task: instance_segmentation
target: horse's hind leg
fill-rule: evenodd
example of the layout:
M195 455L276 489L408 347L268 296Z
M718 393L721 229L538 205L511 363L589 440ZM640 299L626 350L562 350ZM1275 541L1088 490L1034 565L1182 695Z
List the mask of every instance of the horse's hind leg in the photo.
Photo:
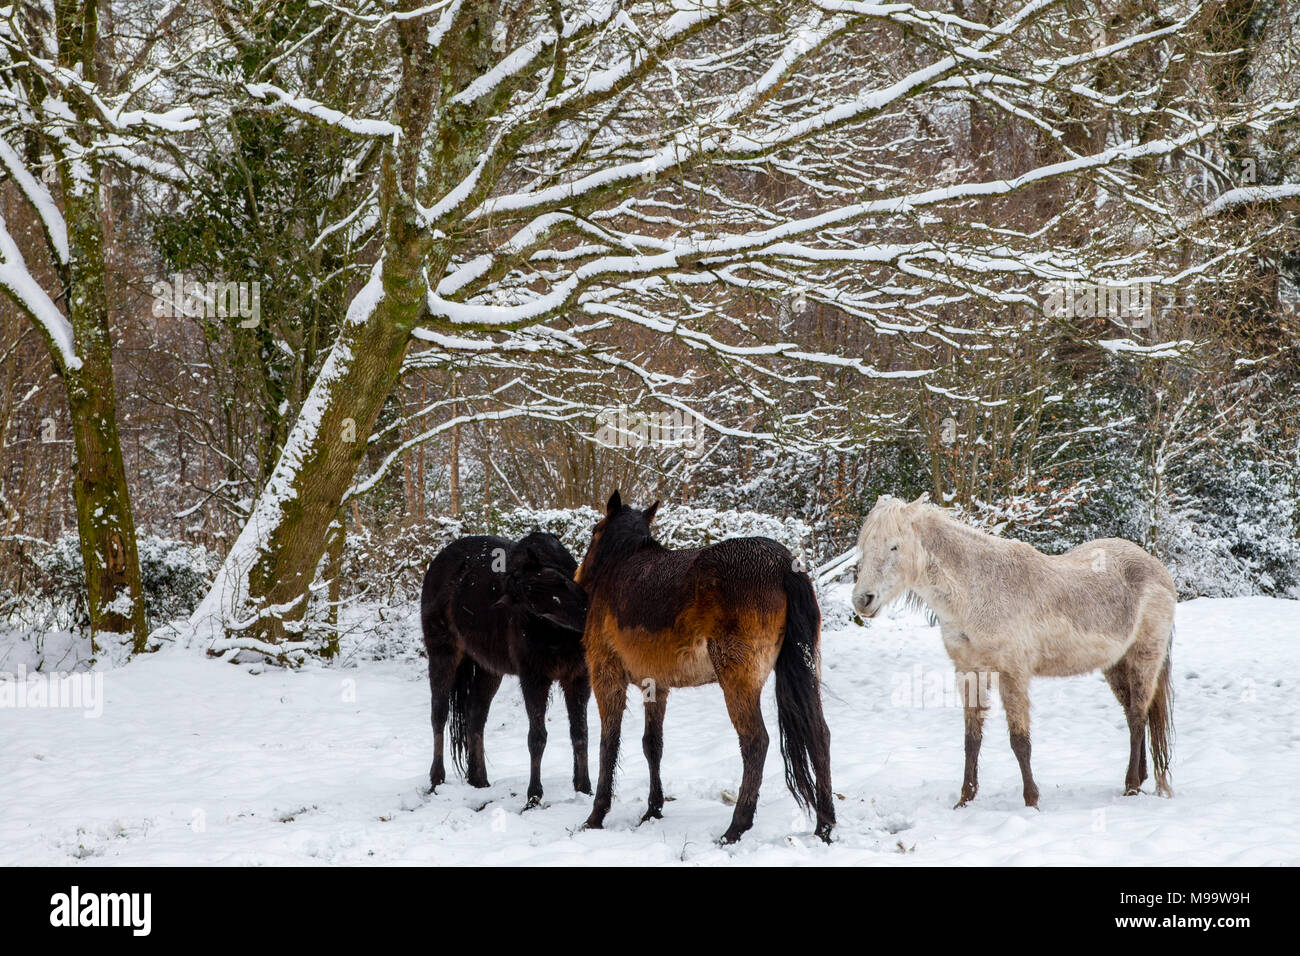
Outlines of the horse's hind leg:
M1147 776L1146 739L1151 709L1157 702L1158 685L1165 662L1167 638L1152 638L1136 643L1114 669L1122 668L1127 678L1128 695L1127 702L1121 697L1130 731L1130 757L1125 779L1125 795L1137 795ZM1159 753L1156 753L1157 792L1167 791L1168 787Z
M431 722L434 735L434 755L430 771L431 791L445 782L444 737L450 706L450 695L462 654L453 642L426 645L428 656L428 671L431 694Z
M1011 748L1017 759L1022 773L1023 795L1026 806L1038 808L1039 790L1032 776L1030 760L1031 754L1028 685L1028 675L1002 673L999 677L999 691L1007 718Z
M1128 767L1126 771L1124 792L1126 796L1140 794L1140 787L1147 777L1146 768L1145 737L1147 720L1145 706L1140 710L1131 704L1126 713L1130 734L1130 754Z
M743 768L741 785L731 824L719 842L726 844L735 843L752 825L758 799L769 739L760 707L762 680L755 681L742 668L728 669L717 672L728 711L739 737Z
M590 694L590 685L585 674L562 683L568 716L573 754L573 785L576 792L589 794L592 792L588 766L588 746L587 705Z
M1130 732L1130 753L1124 788L1125 796L1140 793L1140 787L1147 777L1145 736L1146 708L1138 712L1134 706L1134 670L1127 655L1104 672L1108 683L1124 712Z
M645 696L645 726L643 736L643 751L649 767L650 785L648 808L641 821L645 822L650 819L661 819L664 800L660 771L660 767L663 750L663 726L669 689L651 684L643 692Z
M469 691L467 707L468 737L468 759L467 782L473 787L484 788L490 785L487 777L484 744L484 732L491 702L501 683L503 677L479 666L473 684Z
M549 676L521 672L520 680L522 693L529 723L528 744L530 759L530 778L527 793L528 799L526 809L540 805L543 792L541 781L541 763L547 739L545 720L550 684Z

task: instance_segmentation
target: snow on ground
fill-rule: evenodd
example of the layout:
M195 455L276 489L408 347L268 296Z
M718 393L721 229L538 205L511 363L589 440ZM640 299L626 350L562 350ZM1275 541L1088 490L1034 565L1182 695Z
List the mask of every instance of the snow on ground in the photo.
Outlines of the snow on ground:
M1120 796L1128 742L1123 716L1100 675L1036 681L1032 687L1034 768L1042 793L1040 810L1026 809L1000 711L986 725L979 798L968 809L953 811L963 762L960 707L909 705L913 690L935 705L933 687L950 672L936 629L912 613L824 634L824 680L839 822L834 846L821 845L783 785L770 681L764 705L772 740L755 828L734 848L714 844L731 817L722 795L739 785L738 746L716 687L672 691L667 713L663 775L668 799L664 819L639 826L649 780L639 744L640 707L628 713L614 807L603 831L578 831L591 799L571 792L568 733L562 707L551 702L543 807L522 813L527 776L526 724L517 682L508 678L494 704L486 736L491 788L476 791L454 777L432 797L425 792L431 749L427 687L419 660L363 662L354 667L309 666L293 671L219 662L173 648L103 672L103 716L90 720L74 709L0 709L0 864L761 864L1128 864L1296 864L1300 855L1300 602L1242 597L1180 604L1174 653L1176 742L1172 799ZM589 707L594 779L599 719Z

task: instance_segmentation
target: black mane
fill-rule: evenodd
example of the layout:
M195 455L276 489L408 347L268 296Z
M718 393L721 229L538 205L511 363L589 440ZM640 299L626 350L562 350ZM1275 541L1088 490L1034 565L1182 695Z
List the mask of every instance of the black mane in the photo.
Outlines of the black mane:
M593 588L601 579L624 560L646 547L663 548L654 540L649 523L643 511L624 504L617 513L606 518L606 522L592 559L590 584Z

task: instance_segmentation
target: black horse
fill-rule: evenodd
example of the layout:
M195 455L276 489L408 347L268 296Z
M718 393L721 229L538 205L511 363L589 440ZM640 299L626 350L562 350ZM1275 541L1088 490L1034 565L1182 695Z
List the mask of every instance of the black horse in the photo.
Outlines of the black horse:
M585 592L572 580L578 563L555 536L535 531L516 543L494 536L466 536L445 547L431 562L422 585L421 616L431 692L431 716L436 745L429 779L433 789L445 781L444 729L450 713L453 759L472 787L488 787L484 753L484 730L490 705L505 673L519 676L529 723L528 743L531 760L527 807L537 806L543 794L539 771L546 741L545 716L551 682L559 681L567 703L574 760L573 786L577 792L591 793L588 770L586 710L590 689L582 640L587 604Z

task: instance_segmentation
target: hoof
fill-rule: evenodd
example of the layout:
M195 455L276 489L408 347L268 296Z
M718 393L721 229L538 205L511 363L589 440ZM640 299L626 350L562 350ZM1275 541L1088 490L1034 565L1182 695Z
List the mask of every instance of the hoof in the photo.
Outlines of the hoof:
M583 780L574 782L574 792L588 795L592 795L592 788L589 780Z
M1024 795L1025 806L1031 808L1038 809L1039 795L1038 791L1036 790L1030 792L1026 792Z
M738 842L741 836L744 831L735 830L734 828L730 828L718 840L719 845L725 846L734 844Z
M645 814L641 817L640 823L645 823L650 820L655 819L663 819L661 809L652 808L647 810Z
M831 834L833 824L827 823L818 825L814 832L816 836L820 838L823 842L829 845L832 843Z
M603 829L603 819L591 816L581 825L580 829L585 830L598 830Z
M1140 794L1141 792L1139 787L1126 786L1124 792L1124 796L1135 796Z
M967 806L969 801L964 798L952 806L954 810L962 809Z
M542 801L541 795L537 795L535 796L529 796L523 810L526 811L540 806Z
M472 787L480 789L484 789L492 786L485 776L481 778L473 778L467 779L467 783Z

